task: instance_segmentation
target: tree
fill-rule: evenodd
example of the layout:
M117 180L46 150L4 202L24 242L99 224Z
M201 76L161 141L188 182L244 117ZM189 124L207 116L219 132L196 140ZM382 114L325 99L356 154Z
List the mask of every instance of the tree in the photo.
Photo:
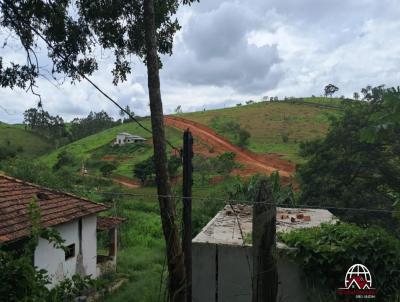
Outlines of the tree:
M333 94L339 90L339 88L332 84L329 84L324 87L324 93L326 97L328 96L332 97Z
M332 205L340 207L392 209L392 205L400 200L400 119L393 118L390 123L385 123L385 127L380 127L375 122L377 117L386 116L389 111L393 113L400 103L400 91L391 91L370 102L363 102L349 103L342 118L333 122L330 131L325 139L301 144L301 155L308 159L307 163L300 167L298 171L301 187L300 203L307 203L315 205ZM367 223L375 220L377 223L382 222L387 225L391 218L375 215L361 215L361 212L338 213L346 219L353 219ZM368 134L372 134L372 139L368 139Z
M358 92L354 92L353 97L354 100L359 100L360 96Z
M72 120L70 124L70 128L71 136L72 140L77 140L113 127L117 124L116 123L113 118L108 115L104 110L99 112L90 112L88 116L84 118L76 118Z
M184 111L182 111L182 107L183 106L179 105L175 108L174 112L175 110L175 113L180 114Z
M147 180L153 177L155 173L154 158L153 156L141 162L137 163L134 167L133 172L135 177L136 177L140 180L142 184L145 184Z
M37 133L44 138L49 139L56 143L56 146L64 144L69 141L69 135L63 120L61 116L51 116L48 112L44 110L41 102L39 102L38 107L34 108L27 109L24 113L24 121L25 129L29 129Z
M238 132L238 139L237 144L238 146L243 147L247 146L249 142L249 140L251 136L250 132L244 129L240 129Z
M200 155L195 155L193 158L193 172L199 174L201 179L201 184L204 185L208 176L214 173L214 167L212 162L211 159Z
M224 176L225 177L227 177L237 165L236 166L235 160L236 154L232 152L226 152L221 154L217 157L213 159L216 170L216 172Z
M53 75L64 73L73 81L85 79L98 88L88 77L98 68L95 49L96 44L107 50L111 50L115 57L115 63L112 71L114 84L125 81L132 70L130 57L135 54L147 64L149 94L157 184L162 224L167 247L167 261L169 273L169 294L172 301L183 301L185 295L183 258L175 216L175 202L170 196L171 190L168 178L165 136L159 75L160 61L158 54L171 54L174 34L179 30L180 26L174 17L180 4L191 4L196 0L170 1L138 0L130 1L101 1L94 4L92 0L64 1L18 1L2 0L0 4L1 8L1 26L17 35L26 53L27 61L26 65L12 64L6 68L0 63L0 84L4 87L18 87L34 91L35 80L41 73L40 65L36 60L37 38L43 39L53 64L52 71ZM101 91L104 96L121 108L111 97Z
M59 170L61 167L69 165L70 166L74 165L76 163L76 159L73 154L66 151L66 150L62 150L57 156L57 161L53 166L53 170Z
M108 177L111 176L112 173L115 169L116 171L117 166L113 163L105 163L100 167L100 171L104 177Z

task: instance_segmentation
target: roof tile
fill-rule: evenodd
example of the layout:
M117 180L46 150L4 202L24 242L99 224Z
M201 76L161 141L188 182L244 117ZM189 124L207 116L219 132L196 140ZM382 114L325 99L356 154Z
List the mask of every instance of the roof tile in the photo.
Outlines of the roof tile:
M30 221L28 208L30 203L34 201L38 202L43 227L50 227L103 211L107 209L107 206L68 193L60 192L16 179L8 176L0 175L0 244L3 243L20 239L29 235ZM39 196L46 197L41 199L36 195L40 192Z

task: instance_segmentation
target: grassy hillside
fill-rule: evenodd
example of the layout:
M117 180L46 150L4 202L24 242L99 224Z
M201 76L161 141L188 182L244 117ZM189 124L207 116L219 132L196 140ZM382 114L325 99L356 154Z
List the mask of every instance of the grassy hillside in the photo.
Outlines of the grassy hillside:
M283 158L298 162L302 161L298 155L299 142L316 138L323 137L327 132L329 125L329 116L339 116L341 111L333 108L325 108L324 105L340 106L341 99L311 98L303 99L305 103L289 102L263 102L229 108L182 114L180 116L206 125L212 128L232 141L234 140L233 135L228 132L222 132L220 126L225 123L231 121L239 123L241 127L249 131L251 135L249 142L248 148L253 151L261 153L275 153L282 154ZM310 104L309 102L315 103L316 105Z
M88 162L89 165L91 161L104 161L109 160L117 162L117 169L114 174L128 177L132 177L132 169L135 164L151 156L153 153L151 145L151 134L147 132L134 122L123 124L119 126L111 128L79 140L64 146L42 157L41 160L49 166L53 166L57 161L57 157L62 151L66 151L74 156L78 160L77 164L79 167L82 161ZM137 147L133 145L129 145L122 147L112 148L111 143L115 140L116 135L121 132L127 132L147 138L146 146L137 150L132 150ZM181 146L181 135L179 131L171 128L167 128L166 132L168 140L175 146ZM148 128L152 128L148 119L141 122Z
M52 147L50 143L36 134L30 131L26 131L21 125L11 125L0 123L0 145L8 145L18 150L20 154L28 156L35 157L44 154L52 149Z

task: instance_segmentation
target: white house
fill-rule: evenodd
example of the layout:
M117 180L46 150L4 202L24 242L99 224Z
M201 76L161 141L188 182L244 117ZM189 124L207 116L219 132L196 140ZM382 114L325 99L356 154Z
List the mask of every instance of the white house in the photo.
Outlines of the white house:
M123 132L118 134L117 133L116 140L114 143L116 145L121 145L134 143L146 141L146 139L142 137L135 135L130 134L130 133Z
M246 302L252 302L252 247L251 242L246 242L246 238L251 237L252 227L252 206L236 205L232 208L228 205L214 217L192 241L193 265L192 273L193 295L193 301ZM307 302L307 297L304 274L301 269L287 254L289 247L277 241L278 297L278 301L285 301ZM336 219L329 211L322 209L299 209L277 208L276 227L277 232L289 232L294 229L317 227L322 223L335 223Z
M39 207L41 218L41 225L46 228L56 229L64 241L63 246L68 247L66 251L56 248L45 239L40 238L33 256L33 263L39 269L46 269L51 280L50 288L62 280L75 274L90 275L95 278L108 269L115 269L117 240L116 227L125 220L118 217L97 217L98 213L108 209L105 205L72 195L45 188L7 176L0 175L0 245L5 245L12 248L17 248L25 239L29 238L31 222L28 209L29 205L35 200ZM97 256L97 230L109 230L110 239L109 254L105 256Z

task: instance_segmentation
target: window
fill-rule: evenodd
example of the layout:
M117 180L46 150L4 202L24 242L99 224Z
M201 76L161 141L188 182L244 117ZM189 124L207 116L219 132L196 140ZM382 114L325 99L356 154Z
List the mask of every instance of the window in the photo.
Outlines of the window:
M66 247L65 254L65 260L67 260L74 257L75 255L75 244L71 244Z

